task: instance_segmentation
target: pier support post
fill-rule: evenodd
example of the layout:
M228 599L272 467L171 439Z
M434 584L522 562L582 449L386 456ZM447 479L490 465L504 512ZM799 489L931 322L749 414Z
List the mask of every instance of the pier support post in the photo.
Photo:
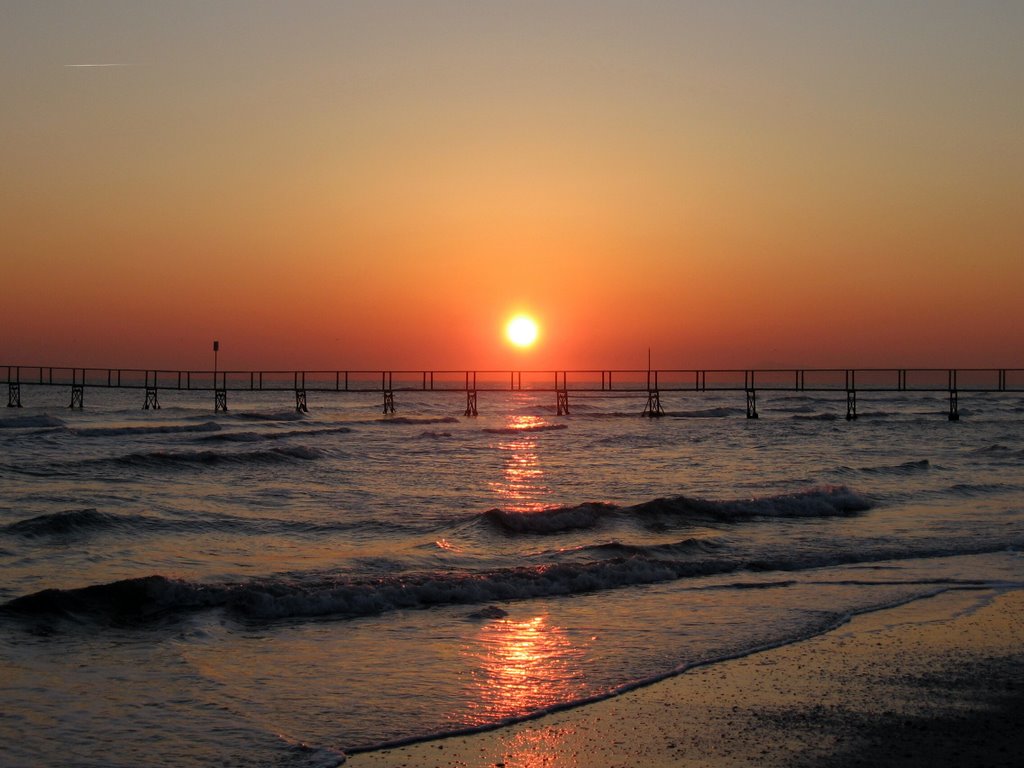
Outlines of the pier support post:
M73 409L77 408L82 410L83 404L84 386L80 384L73 384L71 390L71 398L69 408Z
M215 412L227 412L228 409L227 404L227 390L223 388L217 388L215 391Z
M144 410L154 409L155 410L160 410L160 405L158 399L158 389L154 386L147 386L146 391L144 405Z
M656 389L649 389L647 401L642 415L652 418L660 417L664 415L664 411L660 402L660 392Z
M758 419L759 417L756 405L756 390L752 388L748 388L746 391L746 415L748 419Z
M465 416L478 416L477 403L477 392L474 388L470 390L467 390L467 402L466 409L464 413Z
M857 405L856 390L848 389L847 392L847 405L846 420L850 421L858 419L857 410Z
M21 394L20 383L9 382L8 402L7 407L22 407L20 392Z
M394 397L393 390L387 389L389 390L384 390L384 398L383 413L386 414L395 412Z
M304 389L295 389L296 407L296 412L301 413L308 413L306 390Z
M569 407L568 390L560 390L556 392L556 412L558 416L570 414Z
M948 417L949 421L959 421L958 398L958 391L952 388L949 392L949 412Z

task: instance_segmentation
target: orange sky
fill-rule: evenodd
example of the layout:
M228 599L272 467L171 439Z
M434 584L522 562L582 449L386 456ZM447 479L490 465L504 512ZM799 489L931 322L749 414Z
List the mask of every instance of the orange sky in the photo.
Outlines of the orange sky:
M1019 3L575 2L497 4L458 2L91 2L15 3L0 26L3 172L0 364L208 368L213 338L221 340L221 368L642 368L650 346L655 367L976 366L1023 367L1024 201L1024 5ZM516 311L532 312L542 325L541 340L531 351L515 351L502 338L503 323Z

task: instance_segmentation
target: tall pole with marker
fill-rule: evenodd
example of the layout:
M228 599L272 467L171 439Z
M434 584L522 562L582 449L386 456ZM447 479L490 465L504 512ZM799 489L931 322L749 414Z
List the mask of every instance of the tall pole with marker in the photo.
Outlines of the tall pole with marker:
M644 410L643 415L654 418L662 416L664 412L660 402L660 393L658 387L658 378L656 372L652 381L651 349L649 346L648 350L647 383L648 394L647 403Z
M226 380L223 386L218 386L217 380L218 364L219 340L213 340L214 363L213 376L215 395L215 412L222 411L227 411L226 392Z

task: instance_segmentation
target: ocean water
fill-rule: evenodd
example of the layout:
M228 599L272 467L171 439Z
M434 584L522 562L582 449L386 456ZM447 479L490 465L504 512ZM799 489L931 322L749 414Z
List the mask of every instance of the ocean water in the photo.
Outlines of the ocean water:
M23 386L24 408L0 411L0 764L70 766L336 765L352 750L491 725L612 693L686 668L821 633L856 613L951 590L1024 583L1024 396L1011 394L961 396L961 421L948 422L945 397L909 392L860 399L858 421L846 422L843 394L762 394L759 420L746 420L742 393L665 394L665 418L641 419L642 398L570 397L571 415L556 416L553 393L480 392L478 417L462 417L462 394L396 393L397 415L383 417L377 395L309 395L309 414L296 414L289 393L231 395L229 412L214 414L212 398L161 392L162 410L143 411L139 392L87 390L84 410L69 411L65 390Z

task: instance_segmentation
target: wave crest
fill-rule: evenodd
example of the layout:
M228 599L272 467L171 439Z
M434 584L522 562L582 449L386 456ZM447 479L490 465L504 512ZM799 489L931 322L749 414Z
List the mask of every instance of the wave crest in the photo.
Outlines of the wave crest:
M573 530L592 528L600 524L602 520L619 509L614 505L600 502L589 502L578 505L566 507L555 507L529 512L512 511L495 508L484 513L484 518L493 524L506 531L514 533L528 533L545 534Z
M663 522L710 521L735 522L758 518L830 517L852 515L872 509L872 501L844 486L828 486L795 493L744 499L718 500L681 496L656 498L636 505L623 507L606 502L587 502L579 505L548 508L536 511L489 510L482 515L488 522L509 533L538 534L552 534L596 527L613 516L636 519L648 524Z
M4 533L31 538L54 536L67 536L116 527L122 523L117 516L101 512L93 508L86 509L70 510L38 516L8 524L0 528Z
M62 427L66 425L64 421L56 417L44 414L39 415L30 415L7 417L0 418L0 429L37 429Z
M100 463L113 462L118 464L144 468L168 468L179 466L234 464L272 464L297 460L305 461L319 459L323 452L311 447L297 446L281 446L268 449L242 452L223 452L210 450L198 451L155 451L129 454L111 459L100 459Z
M794 493L746 499L724 500L709 500L682 496L657 499L627 508L630 513L646 518L655 517L681 517L700 518L723 521L737 521L763 517L770 518L827 517L852 515L871 509L873 505L868 499L843 486L831 486Z

